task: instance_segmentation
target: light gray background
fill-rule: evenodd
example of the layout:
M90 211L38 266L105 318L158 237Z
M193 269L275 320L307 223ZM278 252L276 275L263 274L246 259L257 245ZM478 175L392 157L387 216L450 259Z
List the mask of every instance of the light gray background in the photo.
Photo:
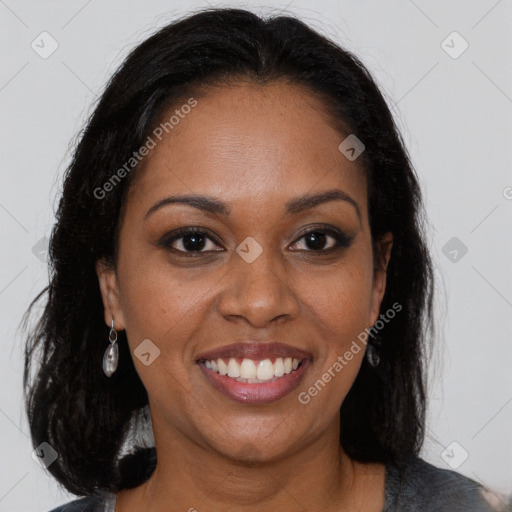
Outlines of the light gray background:
M438 281L437 314L439 329L437 355L432 363L428 431L422 457L443 468L457 467L457 471L505 493L512 493L512 321L512 207L511 138L512 110L511 0L453 1L396 0L387 2L318 0L312 4L299 0L258 4L233 2L215 5L247 7L258 12L278 12L285 8L357 54L376 77L397 119L423 187L430 222L429 235ZM0 233L2 244L0 275L1 346L0 431L0 511L42 512L71 499L32 459L28 428L21 401L22 339L17 326L31 299L45 286L48 276L43 254L32 249L49 234L53 222L54 200L60 189L60 179L70 157L69 146L105 83L130 48L168 21L206 3L185 1L33 1L0 0L2 63L0 71L1 141ZM30 46L44 30L50 33L60 47L44 60ZM457 31L470 47L455 59L447 53L458 53L464 42L450 33ZM459 240L459 247L447 245L454 236ZM470 456L460 465L464 449ZM462 256L460 243L468 248Z

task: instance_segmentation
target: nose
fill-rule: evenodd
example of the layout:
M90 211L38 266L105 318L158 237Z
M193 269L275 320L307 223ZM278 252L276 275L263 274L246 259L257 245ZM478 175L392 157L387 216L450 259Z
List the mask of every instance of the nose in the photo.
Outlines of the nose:
M250 263L243 260L238 254L234 255L231 269L225 277L226 285L219 299L218 305L221 316L230 321L243 319L255 327L264 328L270 323L279 319L289 321L298 316L299 310L299 302L289 276L269 251L264 250L256 260Z

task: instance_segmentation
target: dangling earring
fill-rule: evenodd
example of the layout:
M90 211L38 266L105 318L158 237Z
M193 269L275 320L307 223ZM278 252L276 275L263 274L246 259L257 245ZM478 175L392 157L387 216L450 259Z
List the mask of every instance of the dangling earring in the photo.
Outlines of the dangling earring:
M109 334L109 340L110 344L107 348L104 353L103 362L103 370L106 376L109 377L116 371L118 363L119 354L117 342L117 332L114 328L114 320L112 317L112 323L111 328Z
M380 352L381 342L379 338L369 340L367 348L366 355L368 362L374 368L378 366L380 362Z

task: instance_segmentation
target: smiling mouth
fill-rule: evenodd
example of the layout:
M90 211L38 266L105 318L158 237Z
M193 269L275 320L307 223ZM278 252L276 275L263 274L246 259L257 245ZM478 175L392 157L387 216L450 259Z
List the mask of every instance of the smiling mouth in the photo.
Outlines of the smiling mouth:
M299 359L288 357L281 357L261 359L236 358L203 359L196 361L202 373L211 386L223 395L231 400L239 403L257 405L271 404L283 399L299 386L312 362L311 358Z
M246 358L220 358L209 360L200 360L199 363L204 365L207 369L222 376L226 376L237 382L249 384L262 384L272 382L296 371L302 364L304 360L302 359L287 357L266 358L262 360Z

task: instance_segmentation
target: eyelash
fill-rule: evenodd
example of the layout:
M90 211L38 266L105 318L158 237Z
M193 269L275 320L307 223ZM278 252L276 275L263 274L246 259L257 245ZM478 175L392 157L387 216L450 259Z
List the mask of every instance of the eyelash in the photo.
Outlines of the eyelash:
M199 234L216 243L219 244L212 236L210 236L208 231L202 228L194 227L186 227L164 236L158 243L158 246L172 251L186 257L197 257L204 253L211 252L222 252L217 250L213 251L184 251L170 247L174 241L179 240L190 234ZM334 246L327 249L312 250L310 249L300 249L299 252L315 253L320 255L329 253L344 248L348 248L351 244L353 238L339 230L331 228L319 228L313 227L301 235L292 245L294 245L304 238L312 233L321 233L332 237L336 242Z

